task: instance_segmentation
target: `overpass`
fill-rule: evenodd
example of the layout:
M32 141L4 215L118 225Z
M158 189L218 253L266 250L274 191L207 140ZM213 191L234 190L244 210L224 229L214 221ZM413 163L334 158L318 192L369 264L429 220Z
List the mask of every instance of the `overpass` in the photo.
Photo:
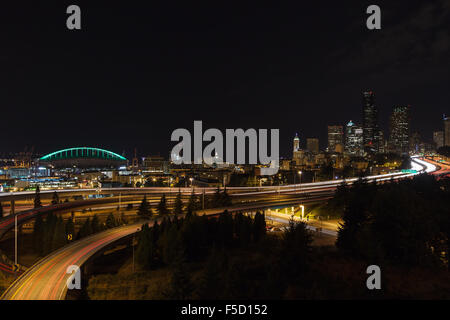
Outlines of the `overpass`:
M48 300L64 299L67 292L67 279L71 276L66 273L68 266L75 265L80 266L98 252L114 242L136 233L141 223L132 225L120 227L108 230L71 243L45 257L22 274L2 295L2 299L31 299ZM295 185L287 186L282 190L272 189L256 192L252 190L239 194L241 196L246 195L265 194L266 200L236 204L230 207L201 210L198 214L216 215L226 209L230 212L249 211L277 207L284 205L288 206L297 204L323 200L330 198L334 192L335 187L342 182L335 181L323 183L307 184L302 184L300 189ZM380 181L412 177L422 172L431 172L436 171L436 166L419 159L414 159L414 162L422 167L418 172L392 176L369 177L369 181ZM312 195L307 199L299 197L302 193ZM358 179L350 179L350 184Z
M32 266L23 274L5 291L1 297L4 300L64 300L67 293L67 282L71 275L66 272L69 266L74 265L81 267L90 258L100 251L117 241L130 236L140 230L141 225L146 222L143 222L107 230L97 234L92 235L69 244L45 257ZM255 210L287 204L291 205L295 203L299 203L299 199L286 200L282 199L266 201L255 203L251 203L241 204L226 208L220 208L201 210L197 213L214 216L221 213L226 209L231 213L235 212ZM305 202L317 201L317 199L309 199ZM148 222L150 226L158 219Z
M121 197L135 197L135 200L141 200L137 196L150 195L160 196L163 194L174 195L180 191L184 196L189 195L193 192L198 195L203 193L208 194L212 194L216 192L216 188L157 188L107 188L100 191L105 195L113 196L104 198L75 201L23 211L15 215L10 215L0 219L0 239L10 230L14 227L14 217L17 216L17 223L20 225L36 217L37 215L92 206L100 204L117 203ZM344 182L349 185L353 184L359 178L352 178L344 180L342 179L329 181L279 186L243 187L227 187L231 197L251 200L255 198L267 197L271 195L300 197L304 198L314 193L318 194L326 192L333 192L338 186ZM423 172L433 172L437 170L436 166L417 157L413 157L413 167L416 171L411 173L407 172L401 172L381 175L367 176L364 180L381 182L411 177ZM66 194L74 192L83 195L96 194L101 190L94 189L78 189L76 190L55 190L60 194ZM26 192L16 193L16 196L34 197L35 192ZM0 201L5 198L15 196L5 192L5 194L0 194ZM43 193L51 194L55 191L45 191ZM293 200L293 204L297 203Z

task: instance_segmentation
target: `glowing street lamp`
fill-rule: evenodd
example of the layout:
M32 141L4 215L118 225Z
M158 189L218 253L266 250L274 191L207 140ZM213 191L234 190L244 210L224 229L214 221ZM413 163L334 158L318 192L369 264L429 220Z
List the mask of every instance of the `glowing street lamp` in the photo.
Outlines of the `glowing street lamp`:
M301 182L302 175L302 171L298 171L298 173L300 177L299 189L300 189L299 191L301 191Z

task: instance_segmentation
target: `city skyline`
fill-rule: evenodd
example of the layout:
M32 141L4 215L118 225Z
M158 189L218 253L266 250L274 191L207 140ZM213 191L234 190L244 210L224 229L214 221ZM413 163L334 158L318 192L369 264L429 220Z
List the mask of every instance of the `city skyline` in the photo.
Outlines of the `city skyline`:
M49 300L84 301L148 301L149 315L161 311L167 319L214 317L279 318L305 310L302 304L314 301L386 301L450 299L450 89L450 0L397 0L345 4L341 2L260 2L136 1L121 2L76 0L53 3L38 1L5 3L0 11L2 49L0 53L0 266L0 300ZM337 308L324 308L336 316Z

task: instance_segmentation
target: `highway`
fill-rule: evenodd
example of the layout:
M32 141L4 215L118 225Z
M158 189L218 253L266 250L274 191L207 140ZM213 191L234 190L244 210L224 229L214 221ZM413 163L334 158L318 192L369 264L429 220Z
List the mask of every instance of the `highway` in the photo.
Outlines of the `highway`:
M102 189L102 194L115 195L117 196L86 200L80 200L34 209L23 211L16 214L19 225L35 218L37 214L42 214L54 211L65 211L78 208L89 207L101 204L115 203L119 202L119 193L124 201L131 198L135 200L141 200L142 195L146 194L155 196L154 201L162 194L174 195L178 192L178 188L161 188L122 188ZM245 187L227 187L231 197L244 199L261 198L270 195L305 195L327 191L334 191L336 187L344 182L350 185L359 179L351 178L344 180L341 179L329 181L279 186ZM392 179L401 179L411 177L422 172L432 172L437 170L436 166L417 157L412 157L413 168L418 172L414 173L406 173L400 172L388 174L371 176L364 178L369 182L375 180L379 182L388 181ZM14 227L14 217L10 215L0 219L0 238ZM180 190L184 196L188 196L194 191L197 195L206 194L212 194L216 192L216 188L181 188ZM80 189L76 190L57 190L58 193L71 192L86 193L85 196L93 192L98 193L99 191L95 189ZM9 193L0 194L0 199L3 200L12 197ZM34 197L34 192L24 192L20 193L16 193L16 196L33 195ZM49 191L46 193L51 193L54 191Z
M118 240L137 232L142 223L131 225L108 230L74 242L52 253L35 264L17 279L2 295L1 299L24 300L59 300L64 299L67 292L66 281L70 275L66 273L67 267L71 265L82 266L88 259L108 245ZM227 208L220 208L201 210L197 214L216 215L226 209L230 212L248 211L255 211L261 209L323 201L332 197L335 188L340 182L333 181L326 183L317 183L312 185L302 184L301 188L297 186L289 186L282 189L287 194L280 194L280 190L269 190L257 192L251 191L242 193L241 196L255 196L255 192L259 196L264 195L260 201L248 201L242 200ZM420 159L414 159L415 163L421 167L420 171L424 170L428 172L436 171L436 166ZM395 178L403 178L413 176L418 173L394 175ZM376 181L390 180L393 175L378 177ZM357 179L349 179L351 184ZM335 235L335 232L330 232L330 235ZM299 198L298 193L304 194Z
M17 279L4 293L1 298L9 300L59 300L64 299L67 291L67 280L71 275L66 273L68 267L72 265L82 266L87 260L100 250L112 243L136 232L142 223L111 229L88 237L87 237L68 245L56 251L42 259L30 268Z
M98 195L113 195L117 196L120 194L124 195L151 194L161 195L163 194L174 194L180 192L186 195L190 195L193 190L198 194L204 193L211 194L216 192L217 187L194 187L188 187L177 188L171 187L154 187L132 188L111 188L89 189L71 189L49 190L41 190L41 198L51 198L55 190L60 197L75 196L82 196L84 197ZM277 186L241 187L226 187L230 194L240 193L263 192L282 192L291 191L297 188L304 188L326 186L336 186L342 183L344 180L338 179L329 181L297 184ZM15 200L30 199L34 198L34 191L11 192L0 193L0 202ZM415 175L415 173L410 173L397 172L389 174L375 175L366 177L367 181L375 180L380 181L387 180L393 178L403 178ZM431 172L437 168L430 167L430 164L420 160L418 156L413 156L413 170ZM353 183L358 178L345 179L346 183Z
M65 272L69 266L74 265L81 267L88 259L107 246L117 241L138 231L138 230L144 222L136 224L115 228L81 239L63 247L40 260L19 277L4 293L1 298L5 300L64 300L67 292L67 279L71 276ZM249 211L301 202L308 203L326 199L331 196L317 196L307 200L293 199L276 199L254 203L245 203L239 204L226 208L230 212ZM214 216L223 212L225 208L200 210L198 213Z

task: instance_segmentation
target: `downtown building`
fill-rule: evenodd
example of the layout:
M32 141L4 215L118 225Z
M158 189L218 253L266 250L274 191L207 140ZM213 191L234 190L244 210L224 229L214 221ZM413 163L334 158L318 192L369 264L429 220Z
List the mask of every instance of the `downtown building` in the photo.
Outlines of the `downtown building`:
M353 156L363 156L364 154L363 131L363 127L357 126L351 120L346 124L345 141L345 154Z
M296 165L302 165L305 157L305 153L304 150L300 149L300 140L298 136L298 134L297 132L293 140L293 154L292 158L293 162L295 162Z
M343 143L343 126L339 125L331 125L329 126L328 127L328 152L335 152L342 153L344 144Z
M444 115L443 119L444 123L444 146L450 146L450 117L448 117Z
M297 132L293 140L293 153L295 153L295 152L300 150L300 140L298 136L298 134Z
M307 138L306 141L306 146L307 151L313 154L318 154L319 152L319 139L317 138Z
M444 131L437 131L433 132L433 141L435 145L436 149L438 149L444 146Z
M364 91L363 94L363 144L366 151L378 153L379 151L380 144L382 145L381 137L382 133L378 126L378 110L375 105L375 97L373 91Z
M410 145L410 105L406 106L395 106L392 111L390 118L390 137L389 142L391 151L399 154L406 155L409 153Z

